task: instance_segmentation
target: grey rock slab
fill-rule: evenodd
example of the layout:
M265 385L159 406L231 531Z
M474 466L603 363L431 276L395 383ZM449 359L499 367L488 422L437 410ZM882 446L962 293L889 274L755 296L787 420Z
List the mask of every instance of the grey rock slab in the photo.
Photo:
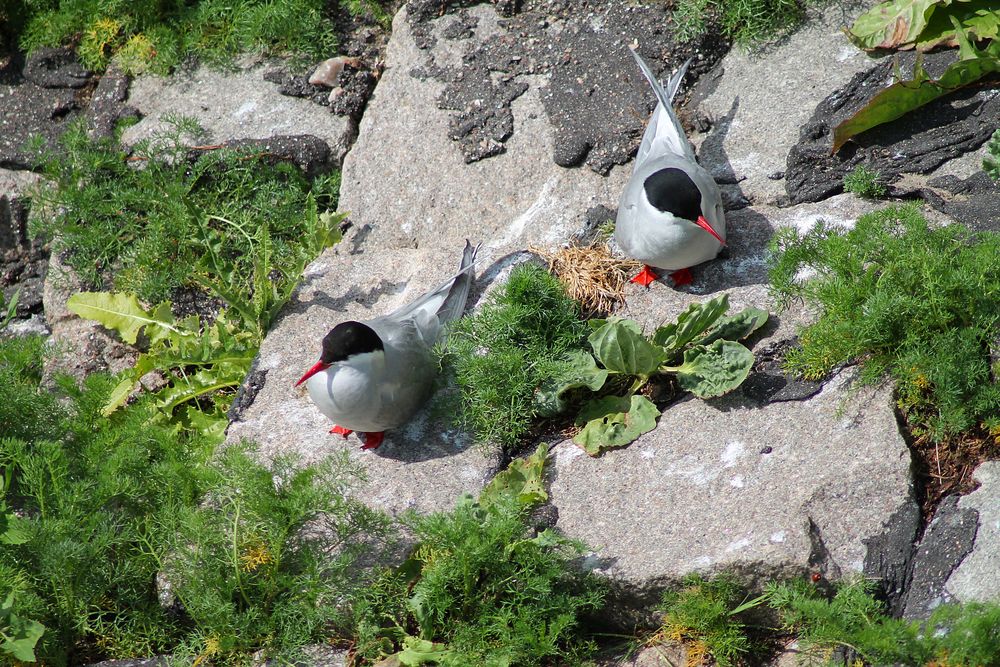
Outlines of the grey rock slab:
M568 440L555 446L551 500L559 509L558 529L585 542L595 551L590 564L642 601L648 601L654 591L692 571L710 573L732 569L757 581L776 576L796 576L812 570L831 580L862 571L867 552L864 540L882 532L887 520L902 507L913 505L910 475L910 455L890 408L891 390L850 387L851 374L845 371L832 378L816 396L805 401L772 403L763 408L748 404L737 394L705 402L688 397L664 409L656 429L626 447L593 459Z
M484 268L503 255L533 244L552 246L560 244L585 224L587 211L598 205L614 207L627 179L628 167L614 167L606 178L586 169L563 169L552 161L555 133L543 108L539 87L546 79L539 74L527 91L511 103L515 129L502 154L467 165L460 147L447 139L451 124L450 113L438 107L438 98L445 85L435 79L411 77L411 69L426 57L416 44L404 9L396 15L383 74L360 123L358 140L344 161L340 208L349 212L355 225L369 230L364 247L453 247L457 240L468 238L487 242L481 257ZM477 20L474 37L464 40L440 40L435 52L436 61L461 61L462 55L496 32L498 19L492 7L481 5L468 10Z
M163 120L164 114L179 114L192 117L208 132L208 141L221 142L236 139L265 139L272 136L310 134L320 138L330 146L335 164L339 164L353 139L356 127L350 119L334 115L307 100L282 95L274 84L264 80L265 65L255 65L229 72L220 72L203 65L193 70L176 72L169 78L147 75L137 77L132 83L127 103L141 113L144 119L124 132L123 141L130 146L142 139L149 139L169 128Z
M359 498L376 508L393 513L413 509L423 512L450 509L462 493L477 494L494 466L492 458L473 446L467 436L449 427L447 419L435 415L432 407L421 412L404 428L387 432L384 443L376 450L362 451L355 435L346 439L327 433L332 425L309 399L304 387L294 388L294 383L319 358L321 338L337 323L350 319L365 320L384 314L415 299L450 276L458 269L462 245L455 241L446 249L389 249L352 255L350 237L312 263L306 272L302 287L264 340L256 364L257 392L250 405L243 405L237 420L227 430L230 443L245 438L257 442L260 454L267 459L285 453L297 454L305 464L344 449L366 470L370 481L358 491ZM443 403L439 409L447 412L454 407Z
M842 31L864 8L863 3L835 3L810 19L804 26L776 45L755 53L734 47L716 68L716 74L703 77L695 86L689 106L709 116L716 126L699 148L699 161L720 181L738 181L749 200L759 204L775 204L785 197L784 181L768 177L785 170L788 151L799 141L800 126L807 121L818 103L832 91L847 83L854 74L870 65L870 60L847 40Z
M1000 461L990 461L982 464L975 470L974 477L981 485L977 490L961 498L958 503L959 510L973 510L978 513L979 525L972 550L950 576L945 585L945 592L960 602L984 601L1000 602Z
M937 606L953 599L943 590L947 579L973 548L979 525L979 516L975 508L958 508L959 496L953 495L944 499L937 508L934 517L916 548L911 578L903 613L905 619L926 619Z

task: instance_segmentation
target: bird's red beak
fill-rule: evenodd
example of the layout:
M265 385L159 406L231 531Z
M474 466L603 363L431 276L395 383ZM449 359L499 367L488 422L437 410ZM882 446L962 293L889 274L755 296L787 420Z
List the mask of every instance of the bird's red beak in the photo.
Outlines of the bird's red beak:
M294 386L297 387L314 375L319 372L326 369L331 365L320 361L314 365L296 382Z
M709 233L719 241L724 246L726 245L726 241L718 234L704 216L699 216L695 222L700 227Z

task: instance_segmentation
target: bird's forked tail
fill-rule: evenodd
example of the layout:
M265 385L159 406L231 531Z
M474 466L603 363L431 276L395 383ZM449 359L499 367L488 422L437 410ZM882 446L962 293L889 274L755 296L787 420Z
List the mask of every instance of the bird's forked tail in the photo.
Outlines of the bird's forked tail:
M637 156L635 165L637 169L648 157L660 155L665 151L694 160L694 152L672 107L672 102L692 61L690 58L671 76L665 87L659 82L650 67L635 51L630 49L640 69L652 88L658 102L657 106L646 128Z

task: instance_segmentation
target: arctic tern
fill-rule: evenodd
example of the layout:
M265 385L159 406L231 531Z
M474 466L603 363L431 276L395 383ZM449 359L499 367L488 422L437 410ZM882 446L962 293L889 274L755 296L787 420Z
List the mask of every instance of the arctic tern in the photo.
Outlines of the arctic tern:
M357 430L365 449L373 449L381 445L385 430L398 427L407 422L428 397L438 368L431 350L441 335L444 323L462 316L473 279L473 266L478 248L466 241L459 272L441 285L408 304L384 316L366 322L346 321L334 326L323 339L320 359L297 381L296 387L307 381L308 394L321 412L336 424L330 432L346 436Z
M624 253L646 265L632 281L647 287L658 277L654 268L670 270L676 286L692 282L688 267L713 259L725 244L726 228L720 191L710 174L696 162L694 152L672 108L672 101L690 64L690 59L669 79L665 90L648 66L636 52L631 52L657 97L657 105L647 125L635 161L633 172L620 198L615 230L615 240Z

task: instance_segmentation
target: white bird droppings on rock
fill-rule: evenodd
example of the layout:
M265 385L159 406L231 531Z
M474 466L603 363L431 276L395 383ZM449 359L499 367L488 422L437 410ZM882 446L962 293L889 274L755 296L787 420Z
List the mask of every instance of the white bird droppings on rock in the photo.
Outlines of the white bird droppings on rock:
M720 457L721 460L727 468L735 465L745 448L744 442L736 441L728 442Z
M772 533L769 538L769 541L776 544L785 542L786 536L786 531L777 531L779 532Z

